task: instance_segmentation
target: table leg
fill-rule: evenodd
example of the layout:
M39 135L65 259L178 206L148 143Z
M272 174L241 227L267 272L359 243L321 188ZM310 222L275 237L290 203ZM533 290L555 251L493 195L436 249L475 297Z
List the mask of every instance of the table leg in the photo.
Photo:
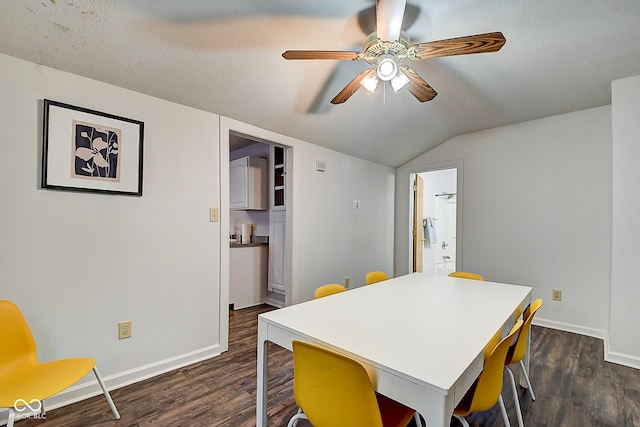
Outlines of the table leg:
M268 367L268 358L266 334L266 325L259 321L258 328L257 364L257 390L256 413L256 427L266 427L267 423L267 399Z
M442 401L440 402L426 402L415 409L423 416L426 427L445 427L450 425L453 411L446 410Z

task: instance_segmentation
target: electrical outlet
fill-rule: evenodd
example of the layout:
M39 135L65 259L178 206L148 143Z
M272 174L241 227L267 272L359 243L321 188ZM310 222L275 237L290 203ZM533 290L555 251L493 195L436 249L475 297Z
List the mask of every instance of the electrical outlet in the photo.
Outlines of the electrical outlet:
M118 339L120 340L133 337L132 336L132 321L128 320L129 321L124 321L118 322Z
M350 279L349 277L345 277L345 288L348 288L350 284Z
M560 290L553 290L552 293L552 299L555 301L561 301L562 299L562 291Z

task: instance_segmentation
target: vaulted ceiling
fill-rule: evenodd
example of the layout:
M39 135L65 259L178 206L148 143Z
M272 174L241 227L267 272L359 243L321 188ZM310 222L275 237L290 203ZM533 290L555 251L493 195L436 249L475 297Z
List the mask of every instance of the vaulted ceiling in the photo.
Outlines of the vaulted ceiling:
M411 67L439 93L434 100L420 104L409 92L378 88L374 94L359 89L345 104L334 105L329 102L357 73L371 67L363 61L308 60L287 62L280 54L287 49L361 50L365 36L375 28L375 1L371 0L184 0L15 0L4 2L0 19L0 52L16 57L222 115L386 165L398 166L455 136L469 132L609 104L611 100L611 80L640 74L640 0L408 0L405 28L414 43L498 31L508 40L500 52L448 57L411 62Z

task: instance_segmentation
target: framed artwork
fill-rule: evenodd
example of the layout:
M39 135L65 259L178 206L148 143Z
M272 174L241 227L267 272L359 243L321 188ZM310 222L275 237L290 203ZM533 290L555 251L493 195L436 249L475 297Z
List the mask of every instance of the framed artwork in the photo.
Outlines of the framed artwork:
M144 122L44 99L44 110L42 188L59 190L142 196L143 146Z

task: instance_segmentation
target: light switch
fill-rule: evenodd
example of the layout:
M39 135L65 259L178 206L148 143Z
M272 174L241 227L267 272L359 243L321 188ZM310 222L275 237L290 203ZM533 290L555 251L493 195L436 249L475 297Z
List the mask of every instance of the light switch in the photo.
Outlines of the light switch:
M217 208L210 208L210 222L219 222L219 209Z

